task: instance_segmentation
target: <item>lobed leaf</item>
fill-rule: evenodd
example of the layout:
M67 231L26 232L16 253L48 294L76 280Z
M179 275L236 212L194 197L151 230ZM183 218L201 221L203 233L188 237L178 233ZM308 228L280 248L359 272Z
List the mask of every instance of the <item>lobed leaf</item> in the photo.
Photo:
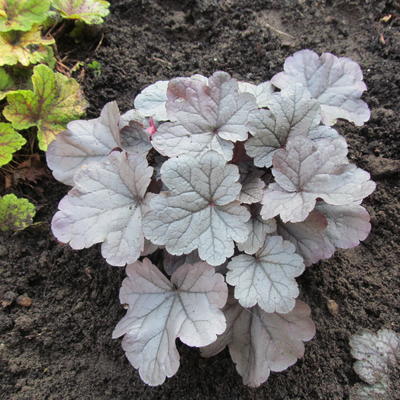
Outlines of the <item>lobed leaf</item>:
M375 189L375 183L371 181L369 173L347 162L347 147L345 141L341 138L337 138L319 145L308 138L299 136L290 140L285 149L281 149L276 152L273 159L273 172L276 182L269 185L264 195L261 214L264 219L269 219L279 214L283 222L299 222L304 221L315 206L317 198L321 198L327 203L333 205L346 205L351 203L358 204Z
M100 0L52 0L52 7L58 11L63 18L68 19L80 20L88 24L100 24L104 22L104 18L109 14L109 8L110 4L108 1Z
M224 309L227 322L227 327L224 333L218 337L216 341L210 345L200 350L204 357L210 357L218 353L228 346L230 354L238 372L242 376L244 384L253 387L258 387L268 379L270 371L279 372L284 370L293 364L304 355L304 346L303 342L311 340L315 334L315 326L310 317L310 309L306 304L300 301L296 301L296 306L292 311L286 314L272 313L267 313L257 306L250 309L243 308L234 300L229 300Z
M142 155L115 151L101 162L83 165L75 175L74 179L75 187L59 202L59 210L52 219L52 231L59 241L70 244L73 249L80 249L89 247L96 243L103 243L101 249L103 256L110 265L121 266L136 261L144 249L144 240L142 222L142 218L152 194L145 194L150 182L153 170Z
M257 304L264 311L270 313L276 312L283 313L289 313L295 306L295 300L299 293L298 286L294 278L300 275L304 270L303 258L295 253L295 247L292 243L285 241L279 236L267 236L261 248L256 252L254 256L242 254L234 257L227 265L228 271L226 278L227 283L235 287L234 294L235 297L243 307L249 308Z
M339 58L329 53L323 53L320 57L314 52L310 50L302 50L297 52L292 56L287 58L284 64L284 72L277 73L271 80L272 84L281 89L287 88L299 83L308 89L312 97L318 101L321 106L321 112L322 122L327 125L333 125L340 118L353 122L358 126L363 125L370 117L370 112L366 103L359 98L366 89L361 69L357 63L348 58L344 57Z
M307 136L311 130L316 128L320 122L320 108L317 101L312 99L308 91L301 84L296 84L286 88L281 91L270 96L266 102L269 109L260 109L252 111L251 118L248 124L250 133L254 136L249 138L245 145L246 151L254 160L255 165L259 167L270 167L272 164L272 158L276 151L285 146L289 138L298 135L303 135Z
M31 225L36 212L35 206L26 199L17 197L13 194L8 194L0 197L0 231L6 231L10 230L15 231L22 230Z
M79 117L85 111L87 104L83 97L79 85L73 78L69 78L59 73L55 73L48 67L44 65L39 65L34 68L34 72L32 78L33 90L20 90L7 95L8 104L3 111L4 116L10 121L15 129L26 129L33 126L38 127L38 132L39 148L46 151L48 146L60 132L64 130L66 124L70 121Z
M30 31L33 25L38 25L45 21L48 16L48 12L50 7L50 0L0 0L0 32L7 32L12 30L17 31Z
M197 156L212 149L228 160L232 159L234 142L246 140L248 135L247 124L250 111L256 108L255 97L247 93L239 93L237 80L231 78L229 74L220 71L214 73L206 82L204 77L178 78L174 79L169 82L167 93L168 100L166 106L168 116L175 122L168 122L161 124L153 138L153 147L164 156L173 157L183 154Z
M251 94L255 97L258 108L268 107L268 102L272 95L273 95L274 91L273 87L270 81L263 82L258 85L242 81L238 81L238 87L240 93L247 93Z
M0 122L0 167L10 162L12 158L13 153L20 149L26 142L25 138L12 128L11 124L4 123Z
M135 152L146 155L151 146L149 137L144 127L139 121L143 121L143 117L137 113L129 112L121 116L116 102L109 102L103 108L99 118L88 120L77 120L68 123L67 129L60 133L50 145L46 154L47 163L56 179L68 185L73 185L73 177L82 165L103 160L111 151L117 148L122 148L129 152Z
M13 31L0 33L0 66L7 65L14 65L18 63L24 66L32 64L42 63L46 62L53 57L53 51L49 46L55 43L53 38L48 39L42 38L40 27L36 26L27 32L19 31Z
M227 257L232 256L234 251L234 241L243 242L247 239L248 233L246 225L250 215L246 208L240 205L236 200L241 189L238 169L235 165L227 164L222 156L212 150L197 158L186 155L166 161L161 168L161 179L170 191L160 193L150 203L150 211L144 216L144 230L146 238L158 245L165 245L167 251L174 255L188 254L197 248L200 258L212 265L221 265Z
M117 325L113 333L113 338L117 338L125 334L122 345L128 359L133 366L139 370L140 376L144 382L152 386L163 384L166 377L171 377L177 372L179 365L179 355L175 342L178 336L182 342L190 346L204 346L216 340L217 335L223 333L226 327L226 321L223 313L220 309L225 305L227 297L227 288L222 275L215 273L213 268L203 262L182 265L173 273L170 282L148 259L144 259L142 263L138 261L127 266L126 270L128 277L123 281L120 293L120 302L128 305L127 314Z

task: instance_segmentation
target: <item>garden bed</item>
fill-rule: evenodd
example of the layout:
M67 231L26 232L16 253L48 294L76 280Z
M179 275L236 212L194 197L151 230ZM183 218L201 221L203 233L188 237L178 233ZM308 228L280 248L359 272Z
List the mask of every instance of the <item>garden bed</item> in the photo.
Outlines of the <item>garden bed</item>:
M76 46L66 40L59 50L71 60L99 61L102 66L100 75L87 70L82 82L89 104L88 117L95 118L106 101L117 100L122 112L132 108L134 96L145 86L157 80L200 73L208 76L216 70L225 70L238 79L260 82L268 79L282 68L283 60L295 51L304 48L350 57L361 65L368 90L364 98L372 110L371 120L361 129L347 123L339 123L339 132L348 139L351 160L370 172L377 183L377 189L365 202L372 217L372 231L368 239L355 249L338 251L332 259L315 264L299 279L303 299L310 305L317 328L316 337L306 345L306 357L283 373L272 373L266 384L256 390L244 387L226 350L215 358L201 359L198 350L179 345L182 360L179 372L162 386L154 388L144 385L124 356L119 340L111 340L111 331L124 313L118 299L118 291L124 275L123 269L108 266L101 256L98 246L78 252L58 243L51 234L49 224L59 201L69 189L49 176L32 185L19 185L14 192L29 198L39 209L35 222L39 223L17 234L0 237L0 400L11 400L83 400L168 399L203 399L336 400L348 398L349 388L359 380L353 370L348 337L362 328L377 330L384 327L400 331L400 243L399 239L400 213L399 161L400 155L400 9L395 0L322 1L288 0L210 0L188 1L112 0L111 14L93 40ZM31 307L15 299L23 294L32 299ZM390 15L386 23L380 19Z

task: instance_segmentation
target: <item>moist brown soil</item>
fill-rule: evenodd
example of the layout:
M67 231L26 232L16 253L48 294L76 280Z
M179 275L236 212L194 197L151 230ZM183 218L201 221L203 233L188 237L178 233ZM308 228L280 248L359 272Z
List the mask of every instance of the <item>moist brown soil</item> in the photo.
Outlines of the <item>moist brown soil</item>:
M337 252L335 257L309 268L301 278L302 298L312 307L312 315L317 327L316 337L306 345L306 355L296 365L281 373L272 373L266 384L256 390L243 386L227 351L206 361L200 357L198 350L179 345L182 360L179 372L160 387L152 388L143 384L124 356L119 340L111 340L112 329L124 313L118 299L118 291L124 275L123 269L108 266L101 257L98 246L78 252L56 242L49 229L49 223L59 200L69 189L50 178L43 179L36 185L20 185L13 191L31 199L39 209L35 225L18 234L0 236L0 298L4 307L0 311L0 400L78 400L187 399L207 399L336 400L348 398L350 387L360 381L352 370L349 337L363 327L375 330L385 327L400 331L399 225L400 221L398 165L393 160L399 160L400 134L400 10L396 0L321 1L293 0L180 0L119 0L112 1L111 14L99 31L76 46L66 40L59 52L84 61L98 60L103 66L99 77L87 68L83 83L90 106L87 116L95 118L106 101L117 100L122 111L132 108L132 99L143 87L157 80L200 73L206 75L218 70L224 70L243 80L265 81L281 69L285 58L295 51L304 48L354 58L362 67L368 88L365 98L372 110L371 120L361 129L344 122L338 127L351 146L350 156L358 165L370 171L377 182L377 189L365 202L372 216L372 231L368 239L355 249ZM33 300L30 307L22 307L14 299L20 295L27 295ZM400 385L391 395L393 399L400 399ZM332 299L338 306L337 311L327 308ZM392 19L384 23L381 18L390 14Z

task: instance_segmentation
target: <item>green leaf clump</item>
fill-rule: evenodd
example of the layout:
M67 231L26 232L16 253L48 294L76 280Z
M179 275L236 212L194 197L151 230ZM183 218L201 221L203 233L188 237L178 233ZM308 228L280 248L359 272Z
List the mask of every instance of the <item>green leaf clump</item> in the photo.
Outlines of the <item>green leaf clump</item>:
M109 9L110 3L106 1L102 0L52 0L52 7L58 11L63 18L68 19L72 19L82 21L88 24L100 24L104 22L103 18L109 14Z
M5 123L0 123L0 167L10 162L12 158L13 153L18 150L26 143L26 139L16 131L12 128L11 124Z
M0 0L0 32L17 31L29 31L33 25L41 24L46 20L50 5L50 0Z
M26 199L24 198L19 198L13 194L8 194L0 197L0 231L6 231L10 230L15 231L22 230L31 225L36 212L35 206Z
M32 79L33 90L21 90L7 94L8 103L3 112L6 119L12 123L13 128L18 129L27 129L34 126L38 128L39 149L46 151L48 146L54 139L56 135L65 129L67 123L72 120L77 119L83 114L87 106L87 103L83 96L78 83L75 79L67 77L59 73L55 73L48 67L44 65L39 65L34 68Z

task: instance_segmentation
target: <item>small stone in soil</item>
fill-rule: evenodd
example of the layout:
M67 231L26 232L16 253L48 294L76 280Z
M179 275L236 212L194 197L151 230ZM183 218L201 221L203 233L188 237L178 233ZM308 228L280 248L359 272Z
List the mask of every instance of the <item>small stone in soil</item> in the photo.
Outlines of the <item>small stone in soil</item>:
M336 316L339 312L339 307L337 303L333 300L332 299L328 299L327 301L327 305L328 311L329 311L331 315Z
M16 300L17 304L23 307L30 307L32 304L32 300L31 298L27 296L21 295L22 296L18 296Z

